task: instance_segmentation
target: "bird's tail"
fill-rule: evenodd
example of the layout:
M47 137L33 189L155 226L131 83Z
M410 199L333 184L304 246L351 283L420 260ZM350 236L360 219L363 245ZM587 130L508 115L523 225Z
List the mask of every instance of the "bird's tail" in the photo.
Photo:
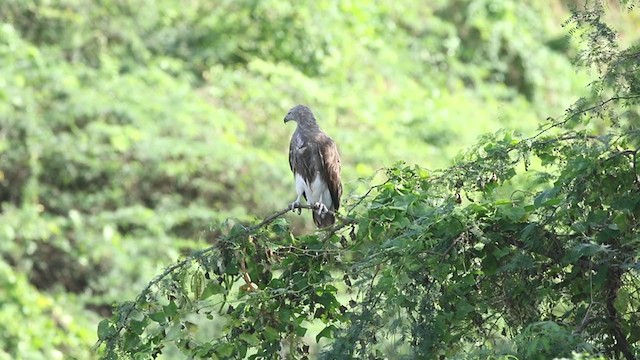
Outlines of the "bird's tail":
M313 219L315 224L320 228L322 228L330 226L334 224L335 222L335 218L334 214L326 212L321 214L319 214L315 211L313 211Z

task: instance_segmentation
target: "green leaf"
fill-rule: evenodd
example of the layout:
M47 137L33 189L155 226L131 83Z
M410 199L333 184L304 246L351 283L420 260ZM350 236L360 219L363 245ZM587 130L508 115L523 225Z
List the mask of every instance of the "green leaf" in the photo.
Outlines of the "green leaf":
M281 235L288 232L289 228L286 219L282 218L277 218L279 219L274 220L272 224L270 225L273 232L277 235Z
M487 255L482 261L482 271L487 275L491 275L495 274L498 268L498 262L494 255Z
M173 300L167 305L163 306L163 308L164 312L167 317L172 317L176 315L177 314L177 310L178 308L174 301Z
M592 280L595 287L602 287L605 282L610 271L609 265L607 264L602 264L596 269L596 273Z
M523 241L528 242L533 239L531 238L537 233L538 229L538 224L534 223L530 223L521 231L520 236Z
M481 216L486 214L487 213L489 209L486 207L482 205L474 203L472 203L467 206L467 210L468 210Z
M277 330L271 327L267 326L262 332L264 337L266 341L276 341L280 340L280 335Z
M618 214L614 217L613 222L617 227L618 228L614 230L626 231L629 226L629 219L627 215L623 214Z
M225 288L221 285L214 281L210 281L206 286L203 291L201 295L201 299L206 299L213 295L221 294L225 292Z
M169 341L173 341L177 339L181 336L182 332L182 326L181 322L177 322L172 325L171 325L167 331L166 330L165 340Z
M255 346L258 345L259 341L259 340L255 334L241 333L239 336L239 338L251 346Z
M534 204L537 208L544 206L554 206L560 203L562 200L556 197L561 189L555 187L554 188L541 192L534 200Z
M609 240L614 238L618 236L619 232L618 230L614 230L609 227L606 227L599 232L596 237L596 241L600 243L605 243L609 242Z
M116 331L115 328L109 319L103 319L98 325L97 331L98 339L101 340L105 340L109 338L114 335L115 335Z
M541 161L541 164L544 166L551 164L557 159L557 157L548 153L539 153L537 154Z
M320 339L325 338L332 339L334 333L337 329L334 325L330 325L326 327L316 336L316 342L320 342Z
M129 326L130 328L135 334L140 335L144 332L144 330L148 324L148 319L143 320L139 321L134 319L130 321Z
M157 312L151 313L148 315L150 319L159 323L163 323L166 322L166 316L164 312L163 311L159 311Z
M500 259L511 252L511 250L509 247L506 247L502 248L497 248L493 251L493 255L497 258L495 259Z
M457 302L456 303L456 310L454 316L456 319L460 320L468 318L468 314L472 312L475 308L470 304L467 301L461 300Z
M233 355L235 351L235 347L230 343L220 343L222 344L218 344L215 348L214 351L217 356L221 358L229 358Z
M141 342L140 339L139 335L132 332L127 332L124 337L124 350L126 351L130 351L134 349Z
M339 292L338 291L338 289L334 286L329 284L324 287L324 292L335 293Z
M406 211L409 206L417 199L416 195L412 194L405 194L407 195L398 196L394 197L393 201L393 205L388 206L385 208L389 209L392 209L397 210Z
M617 309L619 313L625 313L629 310L628 308L630 304L631 297L628 290L625 288L621 288L618 293L614 305L616 309Z
M232 229L229 232L228 236L229 238L233 238L246 234L247 232L243 225L238 223L238 224L233 225Z
M305 335L307 331L307 328L301 327L303 326L298 326L295 332L297 336L301 337Z
M285 308L278 312L278 316L280 321L285 324L290 322L292 316L291 311Z
M520 221L527 213L527 211L522 207L509 207L504 209L504 213L507 218L512 221Z
M608 247L606 245L602 245L591 243L581 243L572 247L567 253L563 260L567 264L573 263L583 256L590 257L601 252L605 252L608 251Z
M585 233L588 229L588 225L583 221L577 221L579 222L574 222L571 226L572 230L573 230L579 233Z

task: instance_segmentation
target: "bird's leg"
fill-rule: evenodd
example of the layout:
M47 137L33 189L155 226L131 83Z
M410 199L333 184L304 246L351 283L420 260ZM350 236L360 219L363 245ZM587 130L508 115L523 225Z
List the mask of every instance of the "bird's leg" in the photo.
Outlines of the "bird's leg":
M291 211L295 211L296 207L298 210L298 215L300 215L302 210L299 206L300 206L300 201L301 195L299 194L296 199L295 201L290 204L290 209Z
M315 207L318 214L318 215L322 215L324 213L330 212L329 211L325 204L324 204L320 202L316 202L314 206Z

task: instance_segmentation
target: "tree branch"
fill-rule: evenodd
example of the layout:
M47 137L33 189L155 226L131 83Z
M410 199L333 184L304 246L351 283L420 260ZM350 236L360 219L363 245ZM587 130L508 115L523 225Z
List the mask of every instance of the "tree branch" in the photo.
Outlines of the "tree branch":
M545 126L544 128L535 135L526 140L532 140L537 138L541 135L552 129L563 125L575 118L602 107L606 105L611 102L622 100L627 100L640 99L640 95L629 95L627 96L615 96L610 98L590 107L577 111L567 115L565 119L561 121L553 121Z
M622 328L615 304L618 295L618 291L622 284L621 277L623 272L619 269L610 269L605 285L606 297L606 317L616 343L613 345L613 349L622 353L627 360L635 360L636 358Z
M287 213L296 209L308 209L313 211L318 210L318 206L314 205L309 205L297 204L292 207L288 207L284 209L279 211L268 217L259 223L248 228L247 227L245 231L252 232L261 228ZM329 210L325 212L335 216L337 215L335 212Z
M125 313L119 317L114 333L106 339L99 339L93 348L96 349L105 342L110 349L115 348L115 342L121 332L127 325L129 319L133 311L139 304L143 303L153 287L157 285L175 271L186 266L204 255L217 249L218 244L193 252L185 258L168 267L160 274L151 280L143 290L138 295L133 303L125 303L129 306ZM247 227L243 227L243 231L229 236L225 239L220 239L228 241L242 236L246 236L254 233L287 213L296 209L308 209L315 212L319 206L298 204L292 207L288 207L274 213L255 225ZM353 219L347 219L342 223L326 230L330 236L338 230L355 222ZM328 211L332 215L337 216L336 212Z

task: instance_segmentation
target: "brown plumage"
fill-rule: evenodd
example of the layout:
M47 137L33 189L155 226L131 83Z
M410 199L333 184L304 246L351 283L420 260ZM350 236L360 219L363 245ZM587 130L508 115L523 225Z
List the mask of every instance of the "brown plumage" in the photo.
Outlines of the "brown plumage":
M310 205L318 205L318 210L313 210L313 221L319 227L331 226L335 221L334 213L339 209L342 186L340 178L341 165L340 158L335 142L320 129L312 112L307 106L299 105L291 109L285 117L283 122L293 121L297 123L297 127L291 138L289 153L289 163L295 179L297 198L291 205L292 209L296 204L300 204L300 198L304 197Z

